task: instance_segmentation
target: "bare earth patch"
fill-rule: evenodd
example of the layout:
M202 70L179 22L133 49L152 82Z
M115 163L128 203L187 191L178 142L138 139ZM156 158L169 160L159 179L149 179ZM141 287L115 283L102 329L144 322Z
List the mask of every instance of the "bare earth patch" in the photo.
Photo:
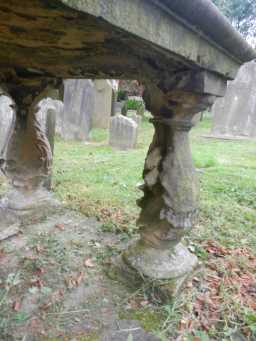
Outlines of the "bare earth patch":
M23 221L20 234L0 243L0 330L1 340L70 340L76 338L80 340L127 340L130 334L135 340L157 340L153 335L146 333L138 322L126 319L121 320L119 316L120 310L126 310L130 295L126 288L109 279L105 273L110 263L110 258L113 254L118 253L122 243L119 236L108 233L102 233L99 223L94 219L87 218L76 212L59 209L55 214L40 219L32 224L27 224Z

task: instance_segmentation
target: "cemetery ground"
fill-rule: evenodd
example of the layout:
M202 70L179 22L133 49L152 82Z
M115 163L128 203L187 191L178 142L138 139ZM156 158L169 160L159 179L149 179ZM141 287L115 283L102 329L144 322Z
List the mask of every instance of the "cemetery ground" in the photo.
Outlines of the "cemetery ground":
M153 283L145 283L140 290L126 289L117 282L110 269L111 259L116 257L138 232L135 222L139 211L135 204L141 195L138 185L142 180L141 175L145 157L154 130L145 118L140 128L138 147L129 151L120 151L107 146L107 133L102 130L92 130L92 142L88 144L75 142L67 142L57 139L55 148L53 192L63 205L58 214L35 221L36 227L30 224L24 225L24 233L0 243L0 272L2 281L0 285L0 334L3 340L65 340L94 341L101 340L98 330L102 330L114 320L119 329L111 339L111 330L105 329L105 335L110 332L109 340L154 340L152 334L162 340L199 341L216 340L251 341L256 340L256 175L256 142L247 140L225 140L207 139L201 136L208 133L211 125L210 119L206 119L191 131L193 156L201 189L200 217L196 227L185 240L192 252L196 253L202 264L201 270L191 278L178 299L171 302L160 302L153 289ZM146 334L136 334L142 326ZM5 191L7 186L3 183L0 190ZM83 301L85 296L90 297L89 301Z

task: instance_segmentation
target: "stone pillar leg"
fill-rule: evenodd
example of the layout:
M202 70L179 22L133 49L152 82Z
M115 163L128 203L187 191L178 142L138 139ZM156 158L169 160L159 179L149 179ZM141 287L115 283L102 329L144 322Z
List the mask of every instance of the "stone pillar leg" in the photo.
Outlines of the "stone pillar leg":
M194 115L210 104L209 96L172 89L163 91L157 87L152 86L144 95L147 108L154 116L152 122L155 128L155 134L147 156L143 175L144 181L142 188L144 196L138 203L141 209L138 225L140 229L140 239L129 247L122 255L122 262L125 266L127 273L136 273L137 283L145 281L153 283L152 287L157 288L162 300L177 295L185 281L197 267L198 263L197 257L189 252L187 248L182 242L183 236L190 232L197 218L199 200L198 185L193 165L189 141L189 132L191 128Z
M15 102L15 119L9 133L6 149L4 153L4 161L2 167L4 173L9 180L13 189L1 200L1 206L5 208L21 212L27 211L35 208L39 210L43 206L48 206L51 200L50 195L42 186L45 180L49 175L51 171L52 161L52 154L50 145L41 126L40 122L37 116L39 109L38 105L39 101L45 97L49 90L49 88L42 90L42 84L25 96L22 95L27 92L25 88L14 89L11 94Z
M141 226L140 232L141 238L136 244L131 246L123 255L126 264L132 267L145 278L156 280L168 280L167 287L171 295L175 295L188 275L196 268L198 262L196 256L190 253L181 242L182 237L191 230L196 220L198 208L198 187L194 172L188 138L188 134L191 127L191 122L181 120L163 119L154 119L155 134L146 159L144 173L144 184L143 188L144 196L139 202L141 213L137 223Z

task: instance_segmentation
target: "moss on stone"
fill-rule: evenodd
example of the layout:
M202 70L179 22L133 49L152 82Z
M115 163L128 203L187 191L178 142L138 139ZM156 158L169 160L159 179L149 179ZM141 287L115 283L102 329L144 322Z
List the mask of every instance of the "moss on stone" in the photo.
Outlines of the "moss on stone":
M74 338L78 341L100 341L100 338L98 334L94 331L89 334L77 337L78 338ZM63 337L59 338L60 337L53 337L51 338L44 338L40 340L43 341L61 341L63 340ZM64 336L64 340L69 340L69 338L67 335L65 338Z
M127 311L121 311L119 314L119 318L124 320L136 320L140 322L141 326L145 331L150 332L155 332L160 329L161 326L164 321L164 316L163 311L154 311L153 309L149 308L145 308L138 310L139 309L134 309Z

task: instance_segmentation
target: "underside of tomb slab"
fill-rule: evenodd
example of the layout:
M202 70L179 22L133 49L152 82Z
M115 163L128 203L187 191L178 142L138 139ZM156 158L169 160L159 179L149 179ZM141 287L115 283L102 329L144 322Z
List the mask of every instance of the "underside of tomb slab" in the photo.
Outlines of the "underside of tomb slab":
M202 68L216 73L225 78L233 78L241 62L197 33L181 24L167 13L148 1L111 1L107 3L99 0L95 1L86 1L53 0L49 1L43 0L10 0L0 6L0 42L1 46L0 57L1 82L9 85L22 83L32 87L34 81L39 78L95 78L136 79L148 77L153 79L169 73L191 69L196 70ZM107 15L111 10L112 16Z

